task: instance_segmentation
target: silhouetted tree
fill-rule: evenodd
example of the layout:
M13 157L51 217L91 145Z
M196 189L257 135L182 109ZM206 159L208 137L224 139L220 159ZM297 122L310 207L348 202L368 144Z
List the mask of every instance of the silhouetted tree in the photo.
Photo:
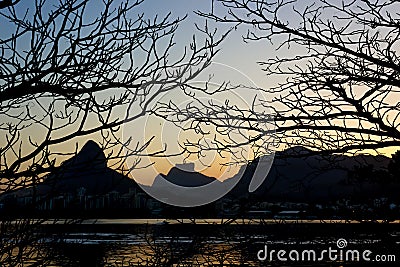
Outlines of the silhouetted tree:
M215 48L222 39L215 38L215 31L210 32L207 27L198 30L205 42L199 46L199 37L182 50L177 58L173 58L175 42L174 35L183 18L172 18L170 14L163 17L148 18L140 9L141 0L103 1L71 0L49 1L45 0L25 1L5 1L0 1L1 32L0 37L0 194L5 194L24 187L34 187L48 174L60 168L60 163L65 157L77 154L78 140L96 138L107 153L107 158L114 161L113 168L125 173L126 169L124 164L126 157L140 155L149 144L150 140L124 151L123 147L129 145L121 141L120 128L123 124L136 120L149 112L156 102L158 96L177 90L200 73L206 67L217 52ZM8 260L16 265L24 259L18 254L33 248L31 243L38 238L32 234L29 239L19 237L19 233L26 238L26 228L18 229L9 224L9 219L1 217L4 226L0 230L0 241L11 235L14 241L0 248L0 261ZM20 221L21 225L36 225L25 219Z
M171 105L162 110L165 118L168 113L172 121L178 115L182 118L199 122L192 124L200 134L199 128L214 125L223 138L214 139L214 149L230 151L232 147L251 144L255 151L266 148L272 134L283 145L300 145L312 149L310 153L352 152L396 146L400 146L399 91L400 86L399 23L399 1L392 0L380 1L342 0L333 1L321 0L315 1L311 4L302 1L224 0L215 0L214 9L220 11L199 14L217 23L231 25L234 29L242 27L248 31L243 37L243 42L265 42L265 51L259 50L260 58L259 63L272 85L264 88L247 88L261 91L266 95L265 99L254 98L247 111L227 102L222 104L210 103L190 109L178 110ZM247 131L249 137L241 143L232 140L232 131L239 132ZM265 125L274 122L275 126L269 128ZM233 85L221 89L236 89Z
M0 9L1 9L5 8L10 7L18 3L21 0L14 1L14 2L11 0L2 0L4 1L0 1Z
M59 2L54 6L49 1L37 0L29 10L21 15L14 5L3 10L2 15L7 22L2 29L7 29L0 39L0 109L2 138L0 178L4 189L10 190L24 184L33 182L24 178L47 173L57 167L56 157L61 152L52 148L78 138L92 136L97 133L105 150L121 143L116 133L121 125L144 116L152 107L158 95L165 94L189 81L207 66L216 52L214 48L217 42L207 28L200 33L205 34L205 44L199 47L195 41L174 62L169 56L174 45L174 33L183 19L171 19L169 14L163 18L147 19L144 14L135 13L142 0L118 2L112 1L105 1L102 6L96 5L97 12L95 16L87 14L89 8L94 8L91 1L68 0ZM141 153L148 143L138 145L131 154ZM112 158L126 157L115 148Z

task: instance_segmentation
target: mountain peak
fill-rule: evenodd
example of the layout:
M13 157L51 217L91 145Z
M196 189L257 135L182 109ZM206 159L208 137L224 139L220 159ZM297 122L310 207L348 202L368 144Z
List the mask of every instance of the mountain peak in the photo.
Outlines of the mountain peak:
M76 192L77 189L83 187L87 190L87 194L104 194L113 191L117 191L121 193L126 193L133 188L138 189L137 185L135 181L127 177L108 167L107 166L107 158L102 149L95 141L88 140L76 155L63 162L62 167L49 175L46 182L54 188L55 192Z
M178 165L178 167L172 167L169 171L167 175L157 175L153 183L153 186L163 186L164 184L160 179L164 179L176 185L187 187L193 187L202 186L210 183L218 179L210 177L203 174L195 171L191 169L189 170L182 169L182 166L186 168L194 168L194 164L183 165Z
M78 163L86 164L92 166L101 167L105 168L107 164L107 160L105 155L103 151L99 145L94 141L92 140L88 140L76 156L75 160L75 164Z
M103 153L103 151L99 145L94 141L92 140L88 140L82 148L80 152L81 154L84 151L91 151L92 153L94 152L98 154L99 153Z

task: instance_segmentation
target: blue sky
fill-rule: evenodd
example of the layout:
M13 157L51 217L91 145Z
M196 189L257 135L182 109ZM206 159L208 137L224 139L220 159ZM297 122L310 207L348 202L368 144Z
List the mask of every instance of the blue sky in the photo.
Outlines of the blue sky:
M257 62L266 59L271 56L274 56L274 49L270 44L264 41L260 42L246 43L242 43L242 36L247 30L240 26L238 29L233 31L222 44L220 48L221 50L215 59L218 63L222 63L237 69L245 74L258 85L263 86L268 86L267 81ZM192 35L197 33L194 24L204 25L205 19L198 16L193 12L199 10L205 12L211 12L211 0L172 0L168 1L162 0L147 0L141 4L140 8L148 17L152 17L156 15L162 16L171 12L172 17L182 17L187 15L187 19L181 24L176 37L176 41L183 45L187 45L191 41ZM233 25L209 24L215 26L220 34L225 32ZM220 13L227 11L215 6L215 12Z
M237 69L247 75L257 84L261 86L268 86L264 75L256 61L264 60L275 54L273 47L265 41L248 43L243 43L241 37L245 32L244 27L239 27L238 30L233 31L223 43L220 47L221 51L214 60L218 62L225 64ZM157 15L160 18L171 12L171 19L187 15L187 19L180 25L175 38L177 45L175 50L176 56L179 56L184 46L189 44L192 39L193 35L200 36L195 28L195 24L204 25L205 19L200 17L193 12L199 10L208 13L211 9L212 0L145 0L133 13L144 13L147 18L153 18ZM16 5L16 10L21 16L25 13L26 9L33 10L32 2L23 0ZM89 6L87 15L97 17L100 13L102 5L96 4L96 1L89 1ZM0 37L9 36L14 30L6 21L3 17L0 17L0 25L5 25L1 28ZM219 35L225 32L233 25L225 25L219 24L217 25L209 23L218 29ZM47 7L55 5L58 1L47 1ZM216 6L214 11L218 13L227 12ZM117 3L121 1L114 1Z

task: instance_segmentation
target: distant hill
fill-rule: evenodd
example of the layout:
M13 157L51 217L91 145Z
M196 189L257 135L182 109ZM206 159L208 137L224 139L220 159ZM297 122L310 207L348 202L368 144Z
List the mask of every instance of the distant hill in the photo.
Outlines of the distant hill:
M239 180L230 193L226 197L237 199L251 197L260 201L297 201L301 202L316 201L327 201L345 197L370 197L384 195L398 197L400 188L398 185L388 185L365 182L359 184L349 183L348 179L349 173L355 166L373 165L375 169L386 168L391 159L381 156L361 155L357 156L333 155L319 155L305 156L311 151L299 146L276 153L274 161L268 176L255 192L249 193L248 189L259 159L255 160L247 165L243 165L239 172L243 175L236 175L222 182L213 177L210 177L194 171L194 165L179 165L171 169L166 175L160 174L156 177L151 188L160 188L164 191L168 192L168 185L165 181L185 187L195 187L208 184L216 180L220 185L228 187ZM37 194L75 193L84 186L87 195L101 195L112 191L116 191L122 194L127 192L131 189L142 192L142 190L135 181L107 167L107 160L101 148L93 141L88 141L82 148L79 153L61 164L60 168L46 177L43 183L36 187ZM20 196L32 194L32 187L14 192Z
M195 187L205 185L217 180L216 178L207 176L200 173L194 171L194 167L190 170L192 168L190 165L192 164L187 164L191 167L175 167L171 168L167 175L160 174L155 177L152 187L162 186L163 184L160 179L163 178L172 183L178 185L188 187Z
M367 182L356 184L349 182L349 172L353 170L355 166L361 166L372 165L375 170L385 169L390 161L388 157L383 156L361 155L354 156L336 155L316 155L308 156L310 151L302 147L292 147L292 148L276 153L273 165L264 183L254 192L250 194L248 188L259 159L244 167L244 173L240 181L230 193L236 198L251 196L262 201L291 201L296 202L325 201L334 200L345 197L365 198L384 195L397 197L400 188L399 185L379 185L375 183Z
M107 161L103 151L95 142L90 140L85 144L77 155L68 160L63 163L61 168L57 172L53 173L44 182L55 186L55 191L72 192L83 186L88 194L103 194L113 191L124 193L128 192L130 188L138 188L137 184L134 180L127 177L110 168L107 167Z
M354 156L336 155L317 155L307 156L311 151L305 148L298 146L276 153L274 161L268 176L258 189L254 193L249 193L249 186L255 170L257 166L259 159L247 165L243 165L239 173L242 175L236 175L226 180L222 183L228 186L238 180L239 181L227 196L234 199L251 197L262 201L297 201L301 202L334 200L345 197L349 197L364 198L385 195L396 197L400 189L399 185L385 185L368 182L364 182L359 184L350 183L348 177L351 170L356 166L372 165L377 170L386 168L390 160L388 157L383 156L361 155ZM161 186L160 178L163 178L172 183L183 186L198 186L208 184L216 179L199 173L173 167L167 175L158 175L155 179L153 187Z
M89 140L75 156L63 162L59 168L45 178L43 182L36 187L36 193L39 195L55 195L67 193L75 194L77 190L83 187L87 195L100 195L108 193L112 191L116 191L120 193L127 193L131 189L141 190L135 181L127 177L108 167L106 157L102 149L101 149L96 142ZM32 194L33 188L27 188L19 190L13 194L24 196Z

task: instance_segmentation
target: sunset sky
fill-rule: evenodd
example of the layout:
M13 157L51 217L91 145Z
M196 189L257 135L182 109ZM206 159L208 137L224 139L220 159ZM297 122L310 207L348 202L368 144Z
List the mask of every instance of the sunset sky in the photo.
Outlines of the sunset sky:
M242 37L246 32L246 27L240 27L232 32L220 47L221 51L214 60L219 64L227 65L226 71L229 68L234 69L231 76L227 75L221 79L234 80L239 74L243 79L239 81L245 80L257 87L267 88L276 84L278 81L270 77L266 77L258 63L277 56L286 55L295 55L302 52L295 47L285 48L277 52L275 49L276 43L272 44L264 40L257 42L251 42L243 43ZM194 23L204 24L204 19L197 16L193 11L198 10L208 13L211 9L211 1L196 1L192 0L188 1L183 0L165 1L145 1L143 7L146 14L152 15L157 14L161 15L170 12L174 15L179 16L188 15L187 20L181 26L179 33L175 39L183 43L189 42L194 32ZM227 161L215 155L208 157L214 159L215 163L212 168L206 168L197 162L196 167L204 173L211 176L218 176L222 175L222 179L232 176L237 169L233 169L228 173L226 168L222 168L218 163ZM175 162L181 163L182 158L177 157L166 159L155 159L155 173L160 172L167 173L169 168L173 166ZM379 150L389 156L394 153L397 149L392 147ZM228 29L229 25L223 25L219 24L216 26L221 34ZM164 122L159 119L154 124L154 132L160 132L156 125L165 126ZM221 15L223 11L220 6L214 5L214 12ZM162 147L159 139L154 144L158 149ZM163 134L165 137L165 128L169 129L170 125L164 128ZM184 140L181 133L179 133L179 139ZM304 1L304 6L311 1ZM284 13L281 13L282 18L286 17ZM145 171L139 171L145 176ZM166 140L173 140L173 136ZM251 99L245 96L246 100ZM288 20L292 19L288 17Z
M213 66L194 82L203 82L210 73L216 74L216 83L226 80L253 86L267 88L276 84L277 80L270 77L266 78L258 63L281 54L290 55L295 55L299 52L296 47L282 49L277 53L275 49L276 45L263 41L246 43L242 42L242 35L246 33L246 28L240 27L232 31L220 47L220 53L215 57ZM197 10L211 12L212 0L146 0L135 10L137 14L144 13L146 18L163 17L171 12L171 19L187 16L186 20L180 24L175 37L176 45L171 55L171 59L178 58L182 55L184 47L189 45L194 35L201 41L201 35L196 31L195 22L201 27L206 21L193 12ZM145 117L124 127L124 134L132 137L136 140L142 142L148 140L152 135L156 137L153 144L149 148L149 152L162 149L164 145L168 145L168 153L175 153L181 151L176 142L197 137L192 133L183 133L171 124L154 117ZM168 172L169 168L186 160L182 156L162 158L151 158L143 159L143 163L155 162L154 168L139 170L135 175L139 182L150 183L156 174ZM212 167L206 167L193 158L186 159L188 161L196 161L196 170L201 171L205 174L223 179L233 176L238 169L221 168L220 162L229 162L229 155L223 158L211 152L202 160ZM80 149L88 139L97 139L98 135L73 140L67 143L52 148L62 151L72 151L78 141ZM254 96L253 94L236 96L226 94L215 101L224 101L223 97L229 98L234 102L245 107ZM217 35L225 33L232 25L223 25L210 22L208 26L217 28ZM178 90L165 96L163 100L173 100L185 103L186 99L180 99L180 93ZM88 16L98 17L101 11L94 1L90 5ZM21 1L17 6L17 12L24 12L26 8L32 8L29 1ZM29 133L33 139L40 139L44 132L38 130ZM5 28L0 31L0 37L9 35L14 29ZM220 14L227 11L216 5L213 9L215 13ZM380 150L389 155L396 151L396 147ZM247 156L252 159L252 155L250 151ZM4 18L0 18L0 26L3 22ZM280 16L285 17L284 13ZM303 1L307 3L311 1Z
M217 81L230 80L256 87L261 87L268 86L272 80L266 79L257 62L273 55L274 51L271 45L265 42L251 43L244 44L242 40L242 36L247 31L243 27L233 31L221 45L219 54L214 59L215 63L210 70L206 70L204 77L214 72L218 74ZM177 43L182 45L187 44L191 41L194 34L196 35L195 23L201 26L205 24L205 19L198 16L193 12L199 10L205 12L210 12L212 1L178 0L169 1L155 0L150 0L143 3L142 8L146 15L151 16L157 15L161 16L171 11L172 17L176 16L181 17L187 14L187 18L178 31L176 38ZM161 119L155 118L150 120L150 126L145 128L147 129L146 135L162 133L162 137L156 139L152 146L148 149L161 149L163 144L167 143L170 153L176 153L179 149L176 143L180 138L181 143L190 133L175 132L179 130L168 123L164 123ZM224 163L229 162L229 155L225 155L227 158L221 158L215 153L209 152L206 157L202 159L203 164L193 157L186 159L187 163L193 160L196 162L196 170L208 175L225 179L234 175L238 170L239 166L235 166L230 168L221 166L220 163ZM155 163L154 168L150 167L145 170L137 170L135 176L139 181L145 183L148 178L152 179L157 173L167 173L169 169L177 163L182 163L184 159L183 155L178 157L160 158L151 158ZM225 32L234 25L216 25L210 22L209 27L216 27L220 35ZM251 101L253 94L241 95L246 103ZM220 7L214 5L214 12L219 13L223 12ZM176 96L168 96L171 98L176 100ZM179 50L176 50L177 55L179 56ZM236 98L233 96L226 96L230 98ZM197 81L203 81L200 77ZM247 156L252 157L251 152ZM220 96L219 100L224 101ZM205 165L210 164L211 168ZM138 129L134 125L132 128ZM146 176L146 180L141 178ZM146 162L145 158L142 163Z

